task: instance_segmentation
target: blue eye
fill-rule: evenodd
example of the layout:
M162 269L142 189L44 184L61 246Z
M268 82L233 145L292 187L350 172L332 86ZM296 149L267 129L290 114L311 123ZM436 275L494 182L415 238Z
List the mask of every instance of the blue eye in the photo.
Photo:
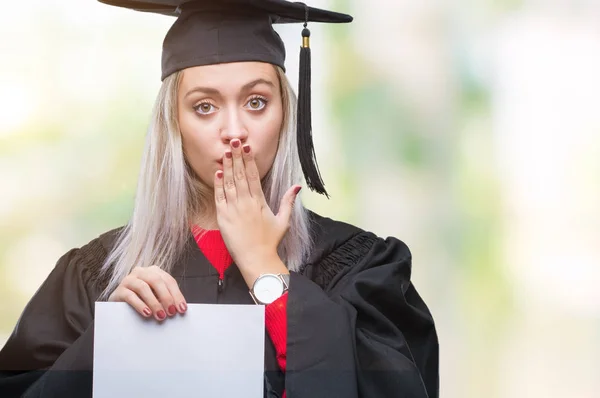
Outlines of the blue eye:
M193 107L196 112L202 115L206 115L212 113L213 113L216 108L214 105L208 102L203 102Z
M269 101L265 98L261 97L253 97L248 101L246 105L252 110L255 111L261 110L265 108L268 102Z

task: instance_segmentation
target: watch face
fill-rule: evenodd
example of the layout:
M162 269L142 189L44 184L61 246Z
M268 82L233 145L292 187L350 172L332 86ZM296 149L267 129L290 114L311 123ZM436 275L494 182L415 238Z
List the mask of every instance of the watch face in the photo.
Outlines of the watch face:
M284 287L282 281L275 275L262 275L256 282L253 289L255 297L261 302L268 304L273 302L283 294Z

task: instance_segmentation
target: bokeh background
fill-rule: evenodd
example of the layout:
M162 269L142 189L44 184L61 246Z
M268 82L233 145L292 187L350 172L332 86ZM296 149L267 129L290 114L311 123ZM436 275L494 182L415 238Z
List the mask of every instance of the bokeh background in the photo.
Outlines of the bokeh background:
M312 0L309 4L352 13L356 21L343 27L312 24L314 128L317 155L331 201L304 189L301 195L305 205L321 214L404 240L414 252L413 281L435 316L441 347L441 396L445 398L600 397L600 65L600 2L596 0L487 0L467 1L401 0ZM26 2L2 2L0 22L0 347L6 340L25 305L62 254L127 221L131 211L149 114L160 83L160 54L163 37L173 20L169 17L139 13L102 5L93 0L30 0ZM289 79L296 82L301 25L277 27L287 46Z

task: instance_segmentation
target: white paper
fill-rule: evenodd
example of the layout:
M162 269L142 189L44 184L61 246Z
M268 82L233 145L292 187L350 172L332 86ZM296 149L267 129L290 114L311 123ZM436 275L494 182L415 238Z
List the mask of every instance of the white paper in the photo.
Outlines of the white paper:
M264 305L235 305L189 304L185 315L178 314L159 323L155 318L145 319L126 303L97 302L95 311L93 397L98 398L159 398L199 397L222 398L240 397L253 398L263 397L264 348L265 336Z

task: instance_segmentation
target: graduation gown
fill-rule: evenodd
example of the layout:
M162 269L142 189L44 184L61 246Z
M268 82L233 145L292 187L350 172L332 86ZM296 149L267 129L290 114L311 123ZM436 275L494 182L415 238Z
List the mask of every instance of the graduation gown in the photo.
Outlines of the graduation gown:
M278 369L274 347L267 337L265 357L265 397L280 397L285 388L288 398L374 398L379 397L438 398L438 341L432 315L411 282L411 253L403 242L393 237L382 238L349 224L333 220L310 212L311 228L316 245L308 261L299 272L291 272L287 308L287 368L285 374ZM101 265L114 243L118 229L102 235L80 248L72 249L60 258L56 266L25 308L12 334L0 353L0 397L91 397L92 385L94 306L106 282L98 275ZM171 271L188 303L254 304L239 270L234 264L225 271L223 286L219 286L219 274L200 251L191 233L183 256Z

